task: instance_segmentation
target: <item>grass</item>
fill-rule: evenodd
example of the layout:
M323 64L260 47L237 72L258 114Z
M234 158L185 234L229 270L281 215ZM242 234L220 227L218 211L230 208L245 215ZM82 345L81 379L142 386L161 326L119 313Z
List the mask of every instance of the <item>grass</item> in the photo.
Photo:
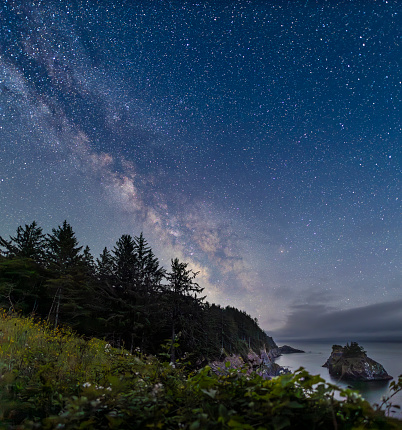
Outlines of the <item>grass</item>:
M45 322L12 316L2 312L0 316L0 428L13 430L38 429L141 429L151 428L174 429L317 429L399 429L402 423L385 416L384 412L375 410L355 392L338 388L327 383L318 376L312 376L302 369L291 375L287 375L264 381L258 374L233 370L222 376L215 375L208 366L197 371L187 371L185 363L171 364L163 359L144 355L137 351L132 354L123 349L115 349L103 340L95 339L86 340L66 328L54 329ZM337 401L334 394L337 390L345 398Z
M130 369L130 374L142 374L151 368L145 364L152 362L151 358L145 362L121 349L112 348L107 342L97 339L86 340L73 333L68 327L54 329L45 322L32 319L9 316L4 310L0 315L0 421L18 422L27 417L32 417L37 421L60 411L68 397L80 395L88 387L110 387L111 380L116 381L114 377L125 369Z

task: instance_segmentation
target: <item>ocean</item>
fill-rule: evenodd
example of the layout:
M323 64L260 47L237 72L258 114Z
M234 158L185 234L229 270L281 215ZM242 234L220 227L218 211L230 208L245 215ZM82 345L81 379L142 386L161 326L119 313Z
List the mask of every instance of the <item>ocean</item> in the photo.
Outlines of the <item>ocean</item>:
M319 375L328 382L335 384L342 388L351 387L359 391L362 396L373 405L382 403L382 397L390 394L389 387L390 381L380 381L362 382L358 383L338 381L330 376L327 368L322 367L332 351L332 343L325 343L303 342L285 342L294 348L304 350L306 353L285 354L275 360L280 365L294 371L303 366L310 374ZM360 344L365 350L369 357L383 365L388 374L397 380L398 376L402 374L402 343L365 342ZM402 392L400 392L391 399L392 403L402 406ZM391 413L392 416L402 419L402 410ZM282 346L283 343L277 343Z

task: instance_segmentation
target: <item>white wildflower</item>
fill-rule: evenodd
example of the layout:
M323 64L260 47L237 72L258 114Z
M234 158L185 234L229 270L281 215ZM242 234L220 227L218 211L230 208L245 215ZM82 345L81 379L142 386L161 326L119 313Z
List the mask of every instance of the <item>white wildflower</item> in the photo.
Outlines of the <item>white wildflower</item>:
M158 383L153 387L152 392L153 396L156 396L163 388L163 384L159 383Z

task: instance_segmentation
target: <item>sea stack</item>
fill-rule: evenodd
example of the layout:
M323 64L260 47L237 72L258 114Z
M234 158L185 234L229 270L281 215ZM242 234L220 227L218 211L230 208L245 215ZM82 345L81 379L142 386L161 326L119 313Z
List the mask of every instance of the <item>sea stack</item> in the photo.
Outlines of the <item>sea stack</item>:
M281 354L285 354L300 353L305 353L305 351L298 349L292 347L287 345L284 345L278 348Z
M340 380L363 381L367 381L388 380L393 379L385 370L381 364L368 357L363 348L356 342L353 342L343 347L339 345L333 345L331 355L323 366L328 368L330 375Z

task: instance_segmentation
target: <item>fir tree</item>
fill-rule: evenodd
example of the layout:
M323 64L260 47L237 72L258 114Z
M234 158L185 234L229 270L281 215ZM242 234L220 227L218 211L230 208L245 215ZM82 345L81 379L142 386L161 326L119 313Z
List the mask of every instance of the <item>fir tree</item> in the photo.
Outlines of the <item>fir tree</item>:
M82 257L82 262L87 271L87 274L91 276L95 274L96 267L95 260L90 251L89 245L88 247L87 245L84 249Z
M167 273L166 278L168 281L167 289L171 293L167 295L169 302L169 312L171 331L171 338L170 359L174 364L176 357L176 340L179 330L184 330L183 340L187 343L191 343L195 341L194 331L201 322L199 312L201 309L201 304L205 297L199 297L203 290L194 280L199 273L187 269L188 263L181 262L176 258L171 260L171 272Z
M114 260L112 255L109 250L105 247L100 255L100 257L96 259L96 271L97 277L100 282L105 282L111 285L114 274Z
M47 261L54 266L60 271L64 271L75 265L82 260L81 251L83 246L78 246L78 243L71 225L64 221L63 224L56 229L52 229L53 234L49 234L47 238L47 244L48 248Z
M84 269L84 264L83 255L81 254L82 246L79 246L71 225L64 221L62 225L55 229L52 229L52 234L48 234L47 241L48 250L47 255L47 261L49 269L52 270L54 275L46 282L53 295L52 303L48 315L48 319L54 322L56 328L62 314L65 320L74 325L78 317L84 314L83 298L87 289L87 273Z
M17 229L17 233L15 237L10 236L10 241L5 240L0 235L0 246L6 248L6 256L11 257L17 257L30 258L38 262L42 261L44 257L46 245L45 235L42 233L42 229L37 224L35 220L29 225L25 224L25 227L19 226Z
M159 266L159 262L153 253L147 242L141 232L140 236L135 238L135 267L134 271L135 277L136 288L144 293L149 294L159 288L165 273L165 270Z
M135 262L136 258L135 253L135 240L129 235L124 233L118 240L113 250L114 273L118 284L117 286L126 291L132 288L135 278Z

